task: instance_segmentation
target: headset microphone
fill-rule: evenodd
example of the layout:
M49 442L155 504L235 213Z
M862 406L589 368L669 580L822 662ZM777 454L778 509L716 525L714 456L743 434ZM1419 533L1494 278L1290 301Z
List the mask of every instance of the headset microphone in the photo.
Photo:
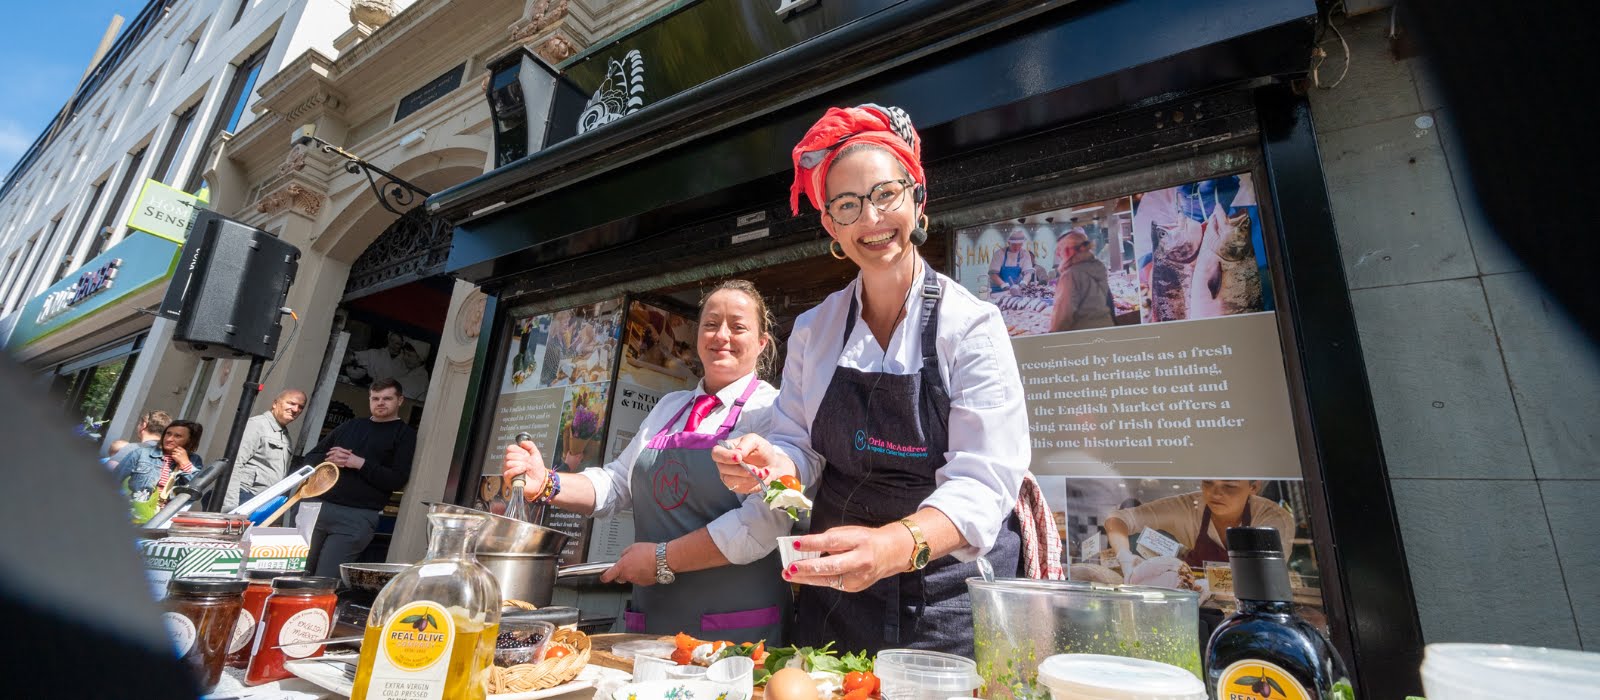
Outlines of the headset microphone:
M909 240L913 245L920 246L926 243L928 239L928 233L922 225L923 217L919 214L917 225L909 234ZM924 186L920 183L913 186L913 200L915 204L920 209L926 198L926 191Z

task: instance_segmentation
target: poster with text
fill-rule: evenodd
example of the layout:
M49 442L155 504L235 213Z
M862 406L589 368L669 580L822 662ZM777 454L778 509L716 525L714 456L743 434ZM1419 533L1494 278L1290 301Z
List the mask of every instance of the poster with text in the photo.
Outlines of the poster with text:
M611 300L546 314L512 316L510 345L481 474L498 479L506 448L520 431L529 433L542 454L547 467L563 473L575 473L600 464L612 370L621 326L621 300ZM553 508L536 508L543 524L575 535L563 553L563 563L581 563L590 525L587 518Z
M1029 413L1033 471L1044 485L1065 546L1070 578L1190 588L1201 592L1207 607L1225 607L1232 602L1224 529L1245 523L1277 528L1296 568L1297 600L1314 608L1321 603L1283 352L1271 295L1269 266L1255 192L1248 174L1218 177L963 229L956 233L956 273L963 286L997 305L1012 337Z

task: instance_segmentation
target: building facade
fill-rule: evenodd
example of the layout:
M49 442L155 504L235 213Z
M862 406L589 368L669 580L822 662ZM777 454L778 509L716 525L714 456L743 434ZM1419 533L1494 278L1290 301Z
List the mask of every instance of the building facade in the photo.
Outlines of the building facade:
M208 191L214 202L239 197L214 179L218 145L254 120L255 88L294 57L313 47L331 51L348 11L333 0L151 0L131 22L8 176L0 196L0 295L9 352L56 391L70 420L81 421L106 440L132 436L136 414L147 407L182 414L197 362L166 352L170 329L147 312L162 296L180 242L129 229L125 224L147 179L187 192Z

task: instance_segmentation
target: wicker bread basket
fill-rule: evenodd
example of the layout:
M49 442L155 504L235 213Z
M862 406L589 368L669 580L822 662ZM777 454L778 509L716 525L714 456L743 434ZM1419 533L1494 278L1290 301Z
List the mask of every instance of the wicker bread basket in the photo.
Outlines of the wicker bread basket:
M520 664L509 667L491 667L488 689L490 693L496 694L544 690L571 682L589 662L591 654L591 641L585 633L576 630L558 629L551 637L546 646L547 650L556 646L565 647L573 653L556 658L548 658L532 664Z

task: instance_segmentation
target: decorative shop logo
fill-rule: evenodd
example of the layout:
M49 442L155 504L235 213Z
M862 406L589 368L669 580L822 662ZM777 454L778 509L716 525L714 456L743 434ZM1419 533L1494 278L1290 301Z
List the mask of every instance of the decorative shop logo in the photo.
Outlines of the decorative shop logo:
M857 451L867 451L892 457L913 458L923 458L928 456L928 447L922 446L901 444L874 437L869 437L864 430L857 430L854 436L854 446Z
M629 51L621 61L613 59L609 61L605 78L586 105L578 120L577 132L581 134L635 112L644 107L644 65L641 52L635 49Z
M73 285L65 289L54 292L47 296L36 319L36 324L44 324L92 296L112 287L119 268L123 261L119 258L107 262L97 269L83 273Z

